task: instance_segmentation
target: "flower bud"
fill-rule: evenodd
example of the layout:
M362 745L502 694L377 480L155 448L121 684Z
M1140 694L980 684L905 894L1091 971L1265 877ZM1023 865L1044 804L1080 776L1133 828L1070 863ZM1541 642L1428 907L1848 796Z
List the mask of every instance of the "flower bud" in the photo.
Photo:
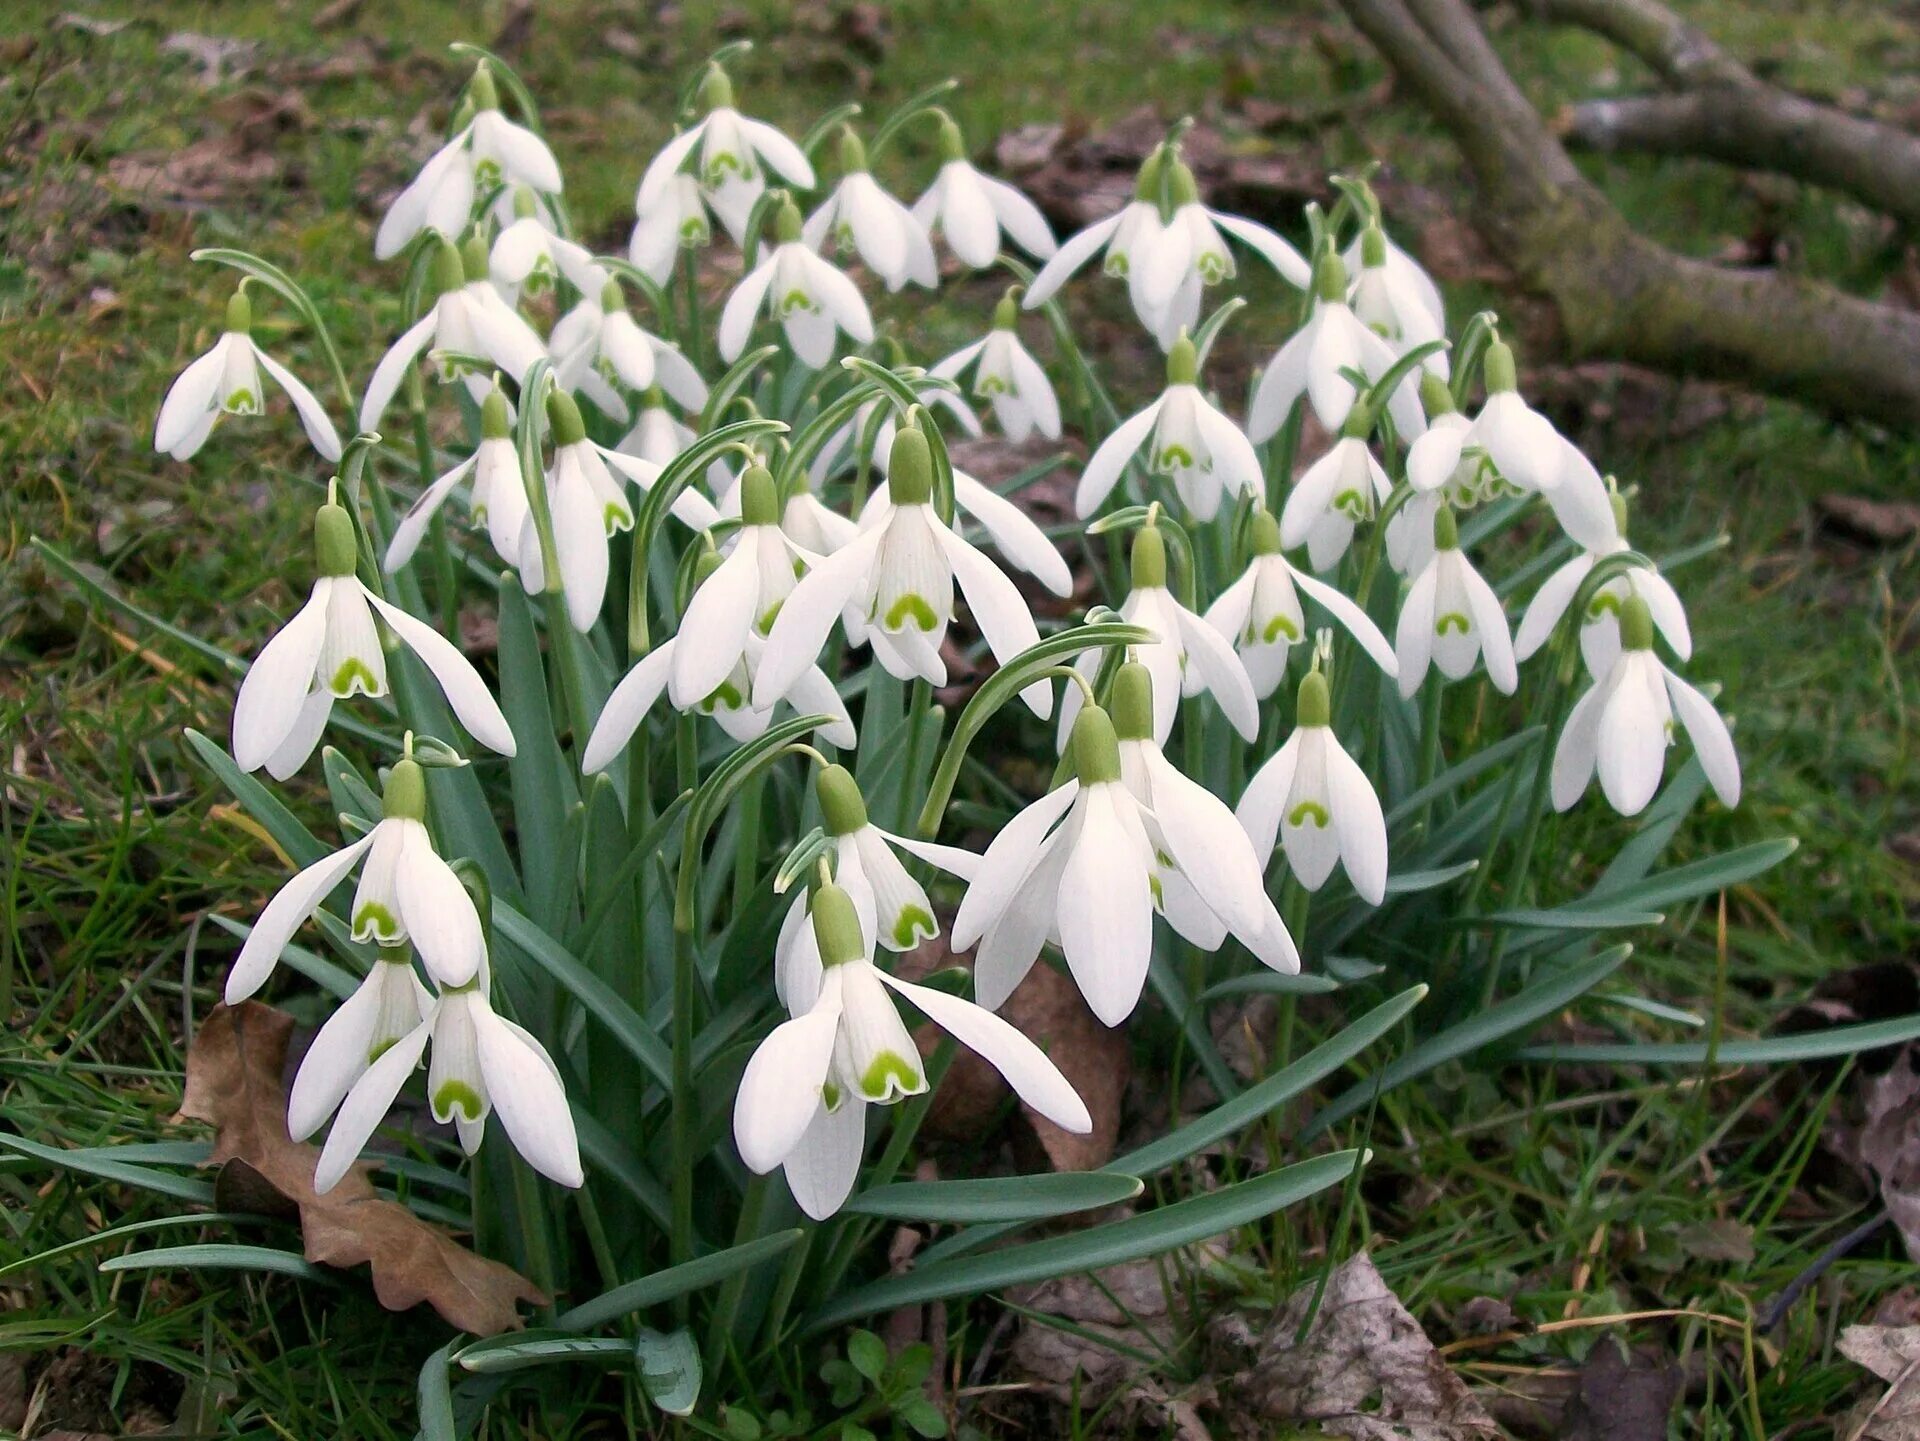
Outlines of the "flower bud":
M382 799L383 818L424 821L426 813L426 794L424 769L408 756L395 763L389 771Z
M1483 361L1483 371L1486 389L1489 395L1518 389L1515 362L1511 347L1496 337L1488 344Z
M816 776L816 794L822 809L824 828L830 836L839 837L855 833L868 825L868 816L861 791L853 776L844 766L836 764L821 769Z
M709 67L700 84L698 95L699 103L709 111L734 107L734 93L730 78L719 64L713 63Z
M353 575L357 567L358 543L351 517L341 505L330 502L317 508L313 530L317 572L322 576L341 577Z
M1337 254L1327 251L1319 256L1313 266L1313 287L1316 298L1323 302L1345 302L1348 283L1347 267Z
M742 524L748 526L765 526L778 524L779 514L777 487L773 477L765 466L755 463L745 469L740 480L741 516Z
M895 506L921 505L929 502L933 492L933 465L930 446L925 434L913 426L900 426L894 438L888 464L889 494Z
M850 125L843 125L838 139L837 154L841 173L848 174L868 170L866 150L864 144Z
M1279 522L1268 509L1262 507L1254 512L1249 525L1249 543L1252 554L1256 556L1280 554L1282 548Z
M1198 363L1197 350L1183 327L1167 356L1166 373L1168 386L1196 384Z
M1433 538L1435 551L1459 550L1459 538L1457 521L1451 507L1443 501L1435 511L1433 519Z
M1647 602L1637 593L1631 593L1620 606L1619 619L1620 645L1626 651L1650 651L1653 646L1653 622Z
M810 903L810 913L821 962L825 967L866 959L866 950L856 909L849 894L836 884L829 882L815 888Z
M504 393L497 380L481 405L481 431L483 439L507 439L512 432L510 407Z
M1144 665L1136 661L1128 661L1120 667L1115 676L1110 697L1110 711L1117 740L1137 741L1153 739L1154 733L1153 699L1151 674Z
M1077 777L1083 786L1120 781L1122 773L1115 727L1107 711L1096 705L1087 705L1076 715L1069 744Z
M460 253L452 242L442 237L437 242L431 269L431 280L437 296L459 291L464 286L466 277Z
M579 408L573 397L563 390L556 389L549 392L546 401L548 419L556 446L576 444L586 439L584 424Z
M225 330L230 333L246 334L250 332L252 320L252 305L243 285L234 291L227 304L225 314Z
M1164 588L1167 582L1167 564L1165 538L1156 525L1146 525L1136 532L1132 545L1130 557L1131 586L1134 591L1151 588Z
M1297 695L1296 725L1302 727L1327 727L1330 723L1330 693L1324 673L1313 669L1302 679Z

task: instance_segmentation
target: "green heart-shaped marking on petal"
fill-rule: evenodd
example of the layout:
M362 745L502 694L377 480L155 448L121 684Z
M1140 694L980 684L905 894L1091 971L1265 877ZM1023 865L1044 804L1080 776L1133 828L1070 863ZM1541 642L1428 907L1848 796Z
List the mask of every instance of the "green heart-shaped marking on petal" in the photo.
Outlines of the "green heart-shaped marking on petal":
M930 938L937 933L937 927L932 916L918 906L910 905L903 907L892 930L892 936L896 943L904 948L913 947L920 939Z
M900 1091L907 1094L915 1094L925 1083L917 1065L889 1049L876 1055L859 1078L859 1091L868 1101L881 1101L887 1098L892 1085L897 1084Z
M1471 623L1468 617L1458 612L1450 612L1437 617L1435 624L1436 635L1444 636L1452 629L1465 636L1471 629Z
M1317 828L1325 829L1330 822L1330 814L1326 808L1317 802L1309 800L1301 802L1288 812L1287 821L1290 826L1300 829L1309 819Z
M444 1080L432 1096L432 1105L436 1114L452 1117L457 1110L468 1123L479 1120L484 1109L481 1097L471 1086L458 1079Z
M380 689L377 677L366 663L355 657L349 657L341 663L328 683L328 689L338 698L346 698L357 692L370 695L379 695Z
M907 593L898 598L885 614L883 628L892 631L902 630L907 620L911 619L919 630L930 633L937 628L938 622L935 612L928 601L914 593Z

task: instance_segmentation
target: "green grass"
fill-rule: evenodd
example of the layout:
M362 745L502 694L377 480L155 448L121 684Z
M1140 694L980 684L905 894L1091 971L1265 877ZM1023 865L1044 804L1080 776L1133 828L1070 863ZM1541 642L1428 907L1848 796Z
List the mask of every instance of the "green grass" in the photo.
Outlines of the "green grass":
M212 1002L230 947L207 913L244 913L280 869L269 846L181 754L182 726L225 734L231 683L161 636L90 610L25 547L42 534L164 619L245 655L294 602L316 470L285 424L232 426L186 467L150 453L151 417L167 380L211 336L225 282L184 258L196 244L242 243L289 266L336 316L395 283L370 257L371 221L412 163L411 121L436 129L458 76L444 43L491 37L489 7L374 5L347 27L317 35L277 3L155 4L106 37L53 23L70 6L33 2L19 18L35 48L0 65L0 348L10 368L0 432L0 728L8 772L0 809L0 911L11 1005L0 1045L0 1115L6 1129L58 1147L170 1138L187 1030ZM1790 1070L1717 1079L1510 1068L1494 1079L1454 1068L1382 1099L1356 1232L1430 1331L1450 1336L1464 1300L1498 1294L1534 1323L1668 1307L1727 1319L1637 1323L1623 1333L1702 1353L1711 1388L1689 1435L1743 1437L1843 1411L1861 1381L1830 1339L1905 1277L1897 1243L1870 1242L1789 1315L1748 1399L1741 1327L1871 1204L1812 1144L1853 1084L1845 1071ZM1725 532L1729 547L1678 575L1697 631L1695 675L1720 681L1738 722L1749 797L1682 832L1682 858L1769 835L1801 838L1792 860L1728 898L1724 956L1712 912L1684 912L1639 942L1634 987L1752 1036L1834 970L1911 951L1917 884L1885 838L1914 828L1912 551L1860 551L1820 533L1809 502L1821 493L1910 494L1915 441L1746 400L1699 423L1659 391L1649 407L1607 393L1613 413L1561 415L1601 466L1637 486L1635 541L1655 555ZM27 1265L35 1253L101 1229L171 1216L178 1203L5 1158L0 1166L0 1348L26 1353L33 1376L82 1351L109 1413L129 1424L143 1407L227 1434L409 1435L414 1364L445 1336L430 1316L387 1316L353 1277L325 1292L281 1279L98 1274L112 1249L234 1238L289 1245L284 1226L182 1226ZM1192 0L1153 8L1112 0L1079 6L909 4L893 10L881 58L848 53L829 5L752 4L736 12L762 45L736 78L752 109L794 129L851 91L874 111L948 73L966 81L955 107L977 148L1005 127L1060 117L1093 124L1149 102L1171 117L1226 93L1352 101L1310 145L1328 167L1383 154L1403 178L1451 191L1458 167L1423 115L1359 102L1376 71L1359 40L1310 13ZM670 23L608 7L542 15L514 60L544 103L582 229L604 247L623 243L633 185L686 70L720 38L710 9L686 5ZM1630 215L1673 247L1709 255L1764 227L1786 238L1792 264L1871 293L1898 253L1852 208L1807 187L1756 186L1708 165L1607 160L1591 168ZM1738 52L1790 84L1891 99L1920 39L1876 5L1691 5ZM253 111L248 92L302 95L310 119L268 142L277 177L185 205L122 188L113 164L204 141ZM1635 68L1585 36L1510 23L1499 43L1543 103L1640 83ZM637 1404L610 1388L582 1401L560 1390L518 1393L494 1434L585 1434ZM183 30L255 41L250 70L209 90L160 41ZM1458 1363L1545 1367L1577 1359L1602 1327L1460 1353ZM1552 833L1559 855L1604 859L1627 832L1585 807ZM1751 1229L1752 1260L1703 1260L1688 1241L1709 1221ZM378 68L322 83L312 67L368 35L377 40ZM350 370L364 376L398 312L390 297L375 331L342 333ZM1257 308L1236 351L1257 359L1281 323ZM941 323L957 333L987 303L978 285ZM613 28L649 47L637 64L607 44ZM327 809L314 789L292 795L309 820ZM302 371L318 372L298 335L285 348ZM1152 388L1146 369L1117 380L1123 394ZM1476 284L1461 304L1502 303Z

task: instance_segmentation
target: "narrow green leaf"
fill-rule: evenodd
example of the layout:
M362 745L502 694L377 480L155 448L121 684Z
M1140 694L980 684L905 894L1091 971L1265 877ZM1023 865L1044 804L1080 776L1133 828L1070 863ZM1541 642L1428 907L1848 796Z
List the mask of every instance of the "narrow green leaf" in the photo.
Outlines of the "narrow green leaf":
M1104 1172L1064 1172L995 1178L889 1184L854 1195L842 1208L843 1212L904 1220L922 1220L952 1223L987 1223L1045 1218L1119 1204L1139 1196L1144 1184L1135 1176Z
M706 1255L611 1289L555 1318L559 1330L577 1333L717 1283L779 1255L797 1243L806 1232L797 1228L777 1232L750 1242Z
M1798 850L1798 838L1784 837L1751 844L1647 877L1602 894L1598 892L1586 902L1572 902L1562 910L1575 910L1587 904L1617 908L1664 906L1714 893L1746 881L1772 868Z
M1330 976L1310 973L1284 974L1264 969L1224 980L1209 987L1195 998L1197 1004L1203 1005L1229 997L1259 994L1327 994L1341 990L1341 983Z
M297 1253L264 1247L223 1243L211 1243L164 1247L110 1258L100 1263L99 1270L109 1273L179 1267L195 1270L215 1270L232 1269L270 1272L309 1281L333 1282L335 1278Z
M1544 727L1534 725L1473 754L1443 771L1427 784L1412 792L1393 806L1386 817L1389 830L1393 831L1431 802L1455 791L1515 755L1537 744L1545 733Z
M575 866L563 842L563 823L579 800L573 773L558 745L549 697L545 665L531 609L518 580L509 574L501 580L498 611L500 700L516 741L516 754L508 762L517 847L530 916L547 931L558 933L565 927L571 908Z
M452 1360L466 1372L492 1374L556 1364L589 1361L605 1364L622 1364L632 1356L631 1344L623 1339L584 1337L547 1328L487 1338L457 1351Z
M76 1148L72 1149L45 1145L17 1135L0 1133L0 1148L4 1148L57 1167L121 1184L129 1185L188 1202L209 1206L213 1204L213 1188L209 1183L126 1161L114 1155L116 1147Z
M186 728L182 734L193 752L292 861L296 867L304 868L331 852L333 848L321 842L257 779L243 771L226 751L197 730Z
M703 1380L703 1368L699 1348L685 1329L668 1334L643 1326L636 1332L633 1343L633 1355L643 1390L653 1406L670 1415L686 1416L693 1412Z
M421 1441L455 1441L458 1436L449 1379L449 1362L451 1346L451 1342L430 1354L420 1368L417 1384L417 1403Z
M1774 1065L1845 1056L1920 1039L1920 1014L1893 1019L1755 1040L1722 1041L1710 1053L1717 1066ZM1548 1045L1524 1048L1517 1053L1519 1059L1557 1064L1704 1065L1710 1057L1709 1043L1630 1043Z
M1660 913L1615 907L1584 906L1576 902L1550 909L1516 909L1479 916L1458 917L1457 924L1472 926L1582 931L1635 928L1658 925L1665 919Z

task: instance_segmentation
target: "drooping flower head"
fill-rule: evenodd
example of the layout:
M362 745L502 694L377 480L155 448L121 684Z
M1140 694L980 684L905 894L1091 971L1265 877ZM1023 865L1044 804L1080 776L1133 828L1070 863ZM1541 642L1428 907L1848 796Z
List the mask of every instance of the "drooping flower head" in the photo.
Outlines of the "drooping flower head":
M510 566L519 564L523 534L529 518L529 505L517 447L513 439L508 401L497 381L481 407L481 439L473 454L441 476L417 498L396 526L382 566L388 574L395 573L411 559L437 511L462 482L471 479L469 506L474 525L484 527L499 559Z
M784 197L775 214L775 247L737 286L725 305L717 332L721 357L730 362L739 357L762 310L780 325L796 357L809 368L821 368L833 357L836 331L844 331L856 344L870 344L874 334L870 313L852 280L813 250L802 237L802 218L790 197Z
M167 392L155 421L154 449L177 460L188 460L201 448L222 415L257 415L263 412L265 399L259 375L261 369L283 389L292 403L310 442L325 461L337 462L343 453L338 435L324 407L300 379L255 344L251 336L252 306L243 281L226 304L224 331L212 347L184 368Z
M1425 568L1415 577L1402 608L1396 638L1402 696L1411 697L1420 688L1431 662L1449 679L1463 679L1483 657L1489 679L1499 692L1511 695L1518 686L1517 668L1510 635L1501 602L1460 547L1457 523L1451 508L1443 504L1435 511L1433 552Z
M868 169L865 147L850 126L843 126L838 146L842 178L802 228L804 241L822 255L831 241L842 254L854 253L894 292L910 281L932 289L938 282L937 262L925 226L905 205L881 187Z
M1367 406L1352 408L1335 443L1298 478L1283 504L1279 519L1281 544L1286 550L1307 546L1311 568L1324 573L1338 563L1345 554L1360 523L1371 520L1392 494L1392 482L1367 444L1374 425Z
M1046 220L1034 203L1011 185L982 173L969 162L963 132L945 111L939 113L939 150L941 165L934 181L913 207L913 215L930 236L937 227L958 260L975 270L991 267L1001 250L1001 232L1042 263L1054 257L1058 248Z
M620 282L609 277L595 294L585 296L557 322L548 342L559 384L588 396L611 419L625 423L631 411L622 389L644 393L657 385L682 406L696 412L706 404L708 389L702 377L677 346L643 329L630 314Z
M1349 305L1357 319L1387 342L1398 357L1422 345L1445 339L1445 313L1430 306L1432 298L1416 279L1417 267L1392 264L1387 239L1376 220L1366 225L1357 243L1360 261L1349 296ZM1444 382L1449 371L1445 348L1428 354L1419 364L1423 372Z
M971 395L988 402L1006 438L1018 444L1036 431L1050 440L1061 436L1061 419L1058 399L1042 367L1020 341L1017 332L1019 287L1012 287L996 306L989 335L940 361L929 372L935 378L960 380L972 369Z

